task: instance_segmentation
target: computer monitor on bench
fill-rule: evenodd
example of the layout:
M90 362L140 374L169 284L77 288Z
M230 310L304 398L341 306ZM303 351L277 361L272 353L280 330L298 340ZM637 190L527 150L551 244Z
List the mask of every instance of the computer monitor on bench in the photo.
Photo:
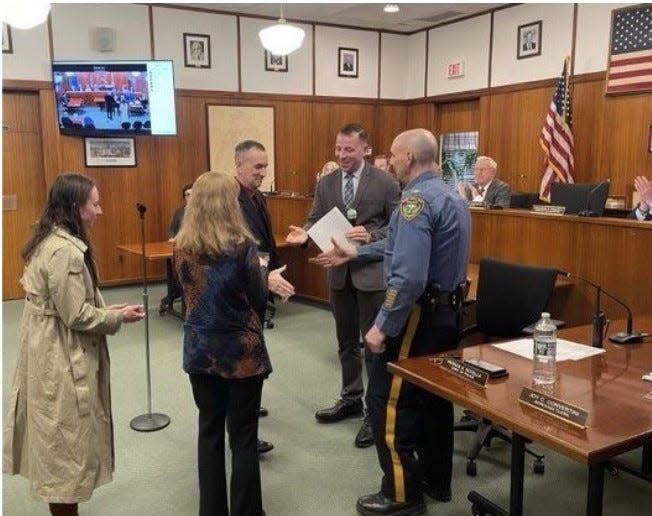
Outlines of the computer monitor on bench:
M561 206L565 207L565 214L577 214L583 216L602 216L604 211L606 201L609 191L610 184L609 180L604 180L597 183L566 183L556 182L551 184L550 193L550 201L552 205Z

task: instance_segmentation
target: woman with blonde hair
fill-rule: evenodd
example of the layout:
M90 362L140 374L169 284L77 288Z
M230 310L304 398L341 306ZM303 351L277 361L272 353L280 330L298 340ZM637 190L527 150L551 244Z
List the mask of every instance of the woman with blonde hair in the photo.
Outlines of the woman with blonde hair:
M280 276L285 267L271 272L268 277L259 257L256 242L248 229L238 203L238 187L234 177L219 172L206 172L196 180L174 248L175 266L186 303L186 320L184 326L183 368L189 375L195 401L199 410L198 465L200 500L200 516L258 516L263 514L260 475L257 447L258 419L263 381L273 370L263 337L263 323L269 288L285 298L294 293L293 287ZM225 456L225 423L228 428L232 462L230 489L230 512L227 498Z

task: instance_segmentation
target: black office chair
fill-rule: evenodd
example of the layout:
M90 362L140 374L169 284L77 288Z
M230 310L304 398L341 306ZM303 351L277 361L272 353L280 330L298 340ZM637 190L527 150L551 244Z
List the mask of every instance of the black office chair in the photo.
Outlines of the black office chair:
M461 346L472 333L481 333L483 342L490 342L492 338L508 339L522 337L524 328L536 322L545 309L553 290L557 273L556 269L518 264L501 261L491 258L481 258L479 265L477 299L467 304L466 311L471 306L475 308L475 323L462 331L460 338ZM478 473L475 461L482 447L490 445L493 438L497 437L511 443L511 433L488 420L480 417L469 411L465 411L460 422L453 427L457 431L475 431L475 439L467 455L467 475L474 476ZM540 474L544 472L543 456L526 447L526 452L535 458L534 472Z

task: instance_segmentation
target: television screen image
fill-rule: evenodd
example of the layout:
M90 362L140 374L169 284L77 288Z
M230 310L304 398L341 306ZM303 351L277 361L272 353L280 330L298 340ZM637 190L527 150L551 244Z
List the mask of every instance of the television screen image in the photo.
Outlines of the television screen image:
M597 183L566 183L556 182L551 184L550 195L550 201L552 205L559 206L565 206L565 214L577 214L585 216L602 216L609 191L610 183L608 179Z
M177 135L172 60L154 61L109 61L95 62L81 61L53 61L53 83L56 99L57 118L61 134L84 136L118 136L142 134L163 135Z

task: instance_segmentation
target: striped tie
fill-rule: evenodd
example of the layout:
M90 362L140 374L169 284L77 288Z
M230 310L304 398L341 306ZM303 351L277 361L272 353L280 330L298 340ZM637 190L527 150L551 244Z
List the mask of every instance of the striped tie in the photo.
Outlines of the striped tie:
M345 205L348 206L352 201L354 196L353 173L346 173L346 181L344 191L344 196L343 200Z

